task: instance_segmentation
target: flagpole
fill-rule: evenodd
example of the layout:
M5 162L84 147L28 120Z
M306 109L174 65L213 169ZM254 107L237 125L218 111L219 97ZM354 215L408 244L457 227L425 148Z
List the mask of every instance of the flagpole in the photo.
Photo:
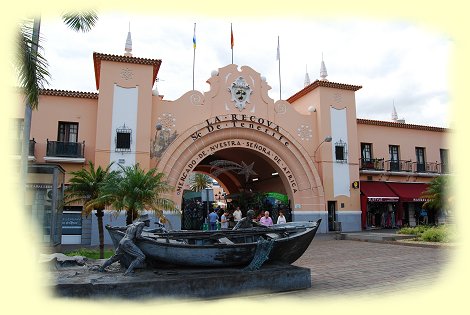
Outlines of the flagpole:
M281 74L280 53L279 36L278 37L278 42L277 53L277 57L279 64L279 91L280 95L279 99L281 100L282 99L281 92L282 91L281 88Z
M196 23L194 23L194 27L193 44L193 91L194 89L194 82L195 66L195 59L196 43L196 32L195 34L196 28Z
M231 62L233 65L233 54L234 40L233 35L232 22L231 24L231 51L232 49L231 56Z

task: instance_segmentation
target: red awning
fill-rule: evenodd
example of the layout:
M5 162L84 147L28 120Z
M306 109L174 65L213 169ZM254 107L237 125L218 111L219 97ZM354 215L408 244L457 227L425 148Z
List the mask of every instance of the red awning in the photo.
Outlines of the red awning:
M428 185L424 183L386 183L394 193L400 197L400 201L405 202L424 202L429 200L421 197L422 193L426 190Z
M360 189L363 194L368 197L368 201L375 202L399 202L399 197L389 188L385 182L360 181Z

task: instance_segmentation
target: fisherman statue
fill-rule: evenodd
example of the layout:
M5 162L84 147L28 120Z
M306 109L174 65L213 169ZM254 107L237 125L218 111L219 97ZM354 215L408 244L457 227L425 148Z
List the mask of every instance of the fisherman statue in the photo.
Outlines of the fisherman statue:
M242 229L254 227L267 227L263 225L258 223L259 222L254 221L255 214L254 210L248 210L247 212L247 216L238 221L238 223L234 226L232 230Z
M107 260L99 269L100 272L104 272L106 268L118 260L123 265L128 265L125 263L131 261L124 275L129 275L134 272L132 271L144 262L146 256L136 244L135 241L139 239L146 239L142 235L143 228L150 226L150 219L148 214L144 214L137 220L133 223L118 229L125 229L125 235L119 243L114 255Z

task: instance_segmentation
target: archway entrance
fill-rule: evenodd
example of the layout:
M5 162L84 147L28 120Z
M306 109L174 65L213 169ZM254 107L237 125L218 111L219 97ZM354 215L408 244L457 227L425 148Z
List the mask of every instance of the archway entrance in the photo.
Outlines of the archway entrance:
M239 206L244 216L249 209L253 209L257 215L266 210L270 212L272 219L276 222L280 210L290 219L291 210L286 187L279 175L279 169L274 162L258 151L241 147L233 147L215 152L201 160L198 165L194 168L193 173L201 173L210 176L217 184L210 190L195 192L184 190L181 198L182 222L182 229L201 229L210 209L215 208L220 218L225 209L230 214ZM220 198L223 191L224 207L219 207L216 202ZM229 225L234 224L232 219ZM219 197L215 196L218 191Z
M325 205L323 187L317 171L310 158L301 146L297 146L288 134L282 135L280 129L274 132L257 123L250 123L250 128L238 128L236 124L231 125L220 119L209 128L205 122L184 133L178 142L171 144L158 164L163 167L159 167L168 177L168 182L176 188L171 197L180 207L187 177L194 171L211 174L211 162L219 160L231 161L237 164L252 165L256 177L252 176L246 180L243 173L223 172L218 175L217 179L228 193L236 193L248 190L265 192L272 191L286 194L291 204L291 208L297 211L325 211Z

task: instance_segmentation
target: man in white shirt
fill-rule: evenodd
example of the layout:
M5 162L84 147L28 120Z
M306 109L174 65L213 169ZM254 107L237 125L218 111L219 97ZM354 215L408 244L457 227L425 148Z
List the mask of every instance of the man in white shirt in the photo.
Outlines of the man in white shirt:
M242 218L242 213L239 207L238 206L234 212L233 211L233 215L235 223L235 224L239 222Z

